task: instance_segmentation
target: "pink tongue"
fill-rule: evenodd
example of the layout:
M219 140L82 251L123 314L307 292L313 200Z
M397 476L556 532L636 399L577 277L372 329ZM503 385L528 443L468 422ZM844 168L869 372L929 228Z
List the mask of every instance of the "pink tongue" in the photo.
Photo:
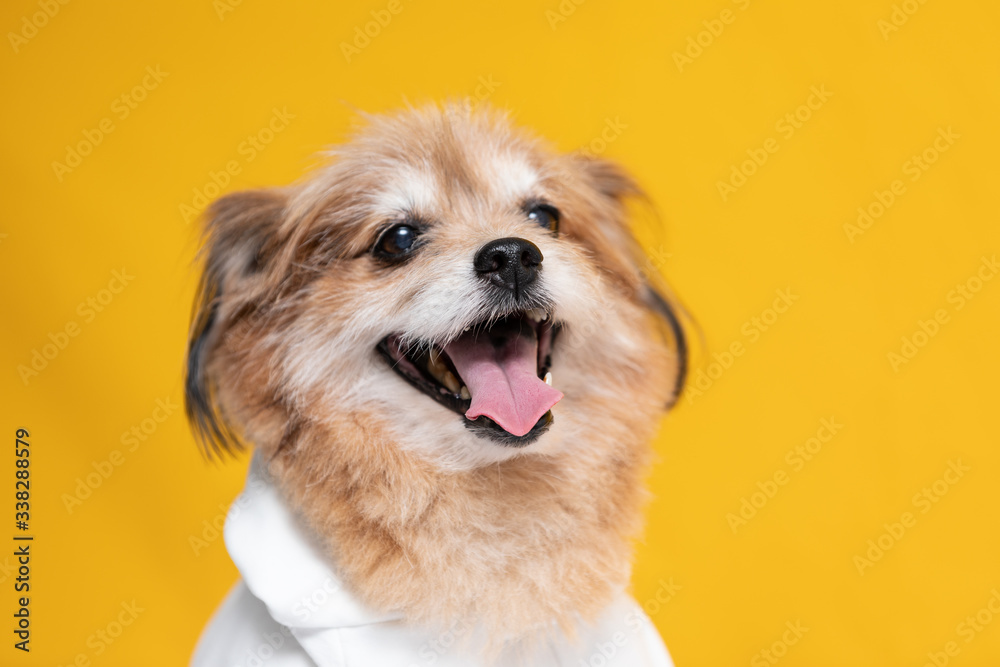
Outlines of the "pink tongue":
M514 436L522 436L528 433L538 420L564 396L556 390L537 377L537 339L513 334L500 347L494 347L488 334L482 332L477 336L469 332L448 345L445 350L471 392L471 405L465 416L470 420L485 415Z

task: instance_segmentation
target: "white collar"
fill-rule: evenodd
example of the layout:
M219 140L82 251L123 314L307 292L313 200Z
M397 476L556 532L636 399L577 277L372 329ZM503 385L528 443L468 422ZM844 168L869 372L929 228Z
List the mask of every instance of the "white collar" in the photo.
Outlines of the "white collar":
M289 509L266 471L259 454L255 453L243 492L236 500L227 517L224 533L226 548L251 592L265 604L275 621L292 629L325 629L350 627L399 620L401 615L382 614L366 608L347 591L337 573L332 569L312 534Z

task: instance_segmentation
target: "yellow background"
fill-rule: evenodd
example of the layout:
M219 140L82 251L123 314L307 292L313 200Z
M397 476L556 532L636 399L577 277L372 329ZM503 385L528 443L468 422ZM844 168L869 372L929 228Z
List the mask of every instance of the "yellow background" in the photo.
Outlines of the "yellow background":
M14 601L9 555L0 558L0 664L65 665L82 654L95 665L183 665L209 614L237 576L219 538L195 552L189 537L203 537L241 487L247 459L216 466L202 461L178 409L130 453L120 438L154 416L157 398L179 405L186 330L194 288L195 229L179 211L233 159L242 171L223 190L292 182L314 164L317 151L344 138L356 110L382 111L404 104L481 93L566 150L587 146L625 164L648 190L662 217L662 228L644 218L637 231L705 334L693 366L717 377L701 395L690 395L662 426L646 533L634 572L634 596L648 605L679 666L769 664L759 652L781 641L787 622L809 628L794 645L776 648L782 665L922 665L953 640L960 651L948 663L968 667L1000 664L1000 618L966 638L957 626L986 606L1000 581L997 403L1000 279L987 282L960 310L948 295L1000 249L996 200L998 178L998 5L966 0L897 3L898 30L887 32L894 2L703 1L678 3L620 2L550 2L437 3L410 0L349 63L341 48L388 2L268 3L247 0L220 15L219 2L69 2L16 51L9 41L39 9L37 2L14 0L1 9L2 53L0 272L5 323L0 350L2 433L12 447L16 427L30 428L32 454L32 650L29 657L11 649ZM898 178L906 191L852 244L843 228ZM52 166L107 117L115 127L60 183ZM724 202L717 185L771 137L779 148ZM897 373L887 359L940 308L949 318ZM70 321L81 329L27 385L17 372ZM788 480L735 534L727 517L780 470ZM861 575L855 560L908 510L916 523ZM115 450L125 459L71 514L63 500ZM800 471L785 456L815 435L825 417L844 425ZM913 500L959 459L968 469L925 514ZM947 128L959 136L915 182L903 169ZM295 117L249 162L240 144L267 126L275 107ZM124 119L113 108L114 101L142 83L148 65L167 74ZM121 269L135 277L89 322L77 306L101 292ZM808 102L812 85L831 94L790 137L775 124ZM93 639L133 600L144 610L110 646ZM13 529L13 451L6 449L1 510ZM738 340L745 351L720 373L708 365ZM785 288L799 298L775 321L766 311ZM597 142L609 121L624 127L605 146ZM773 323L752 341L753 317ZM674 54L689 48L697 56L679 67Z

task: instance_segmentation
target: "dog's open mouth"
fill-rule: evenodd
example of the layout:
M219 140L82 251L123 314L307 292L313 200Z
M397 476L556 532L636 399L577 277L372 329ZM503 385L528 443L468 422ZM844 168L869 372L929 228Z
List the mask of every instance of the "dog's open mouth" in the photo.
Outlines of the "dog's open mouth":
M551 409L564 395L552 387L550 371L552 348L558 329L546 311L537 308L512 314L501 319L481 322L466 328L462 335L442 347L432 342L404 346L399 335L391 335L379 342L378 349L393 369L416 388L465 418L466 425L505 445L524 446L536 440L552 422Z

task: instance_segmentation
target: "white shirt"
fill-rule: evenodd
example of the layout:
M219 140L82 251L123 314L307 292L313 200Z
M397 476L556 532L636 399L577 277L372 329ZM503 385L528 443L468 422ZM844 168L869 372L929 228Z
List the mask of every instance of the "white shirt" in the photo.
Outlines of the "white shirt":
M459 667L674 667L656 628L633 599L621 591L593 625L579 624L575 643L560 635L543 643L529 656L507 657L489 665L462 649L462 638L475 630L459 623L438 634L406 625L398 614L382 614L366 608L346 590L313 537L288 508L255 456L245 488L230 510L225 527L225 544L241 576L202 634L191 662L192 667Z

